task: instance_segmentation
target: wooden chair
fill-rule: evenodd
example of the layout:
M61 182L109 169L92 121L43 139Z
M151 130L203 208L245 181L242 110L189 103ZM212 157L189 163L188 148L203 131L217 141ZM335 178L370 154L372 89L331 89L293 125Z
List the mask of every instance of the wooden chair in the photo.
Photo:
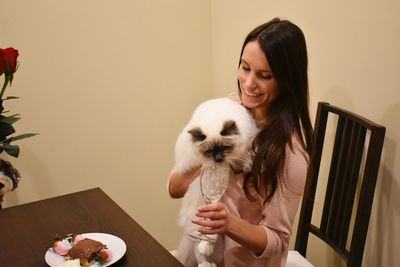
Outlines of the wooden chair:
M318 106L313 137L314 144L300 213L299 222L294 251L289 252L287 266L314 266L305 259L307 250L307 246L310 233L314 235L329 245L342 258L348 267L361 266L375 188L385 133L385 127L376 124L360 116L329 104L320 102ZM328 118L332 113L337 119L336 131L332 151L332 156L329 166L329 175L321 181L327 181L322 213L319 225L315 225L311 222L320 168L322 151L327 148L324 142ZM349 249L345 246L349 242ZM369 141L366 137L369 132ZM301 255L305 258L299 260ZM353 231L348 232L352 227ZM300 264L301 260L305 264Z

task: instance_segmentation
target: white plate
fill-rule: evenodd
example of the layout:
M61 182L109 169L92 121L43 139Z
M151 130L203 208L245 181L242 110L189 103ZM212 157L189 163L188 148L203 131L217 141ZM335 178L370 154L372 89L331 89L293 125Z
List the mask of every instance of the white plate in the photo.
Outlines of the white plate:
M103 267L108 266L114 263L120 259L124 255L126 251L126 245L124 241L118 237L110 234L102 233L86 233L80 235L100 242L106 245L108 249L112 252L112 259L102 264L96 262L90 265L90 267ZM57 254L49 249L45 255L45 260L48 265L52 267L60 267L64 261L64 257Z

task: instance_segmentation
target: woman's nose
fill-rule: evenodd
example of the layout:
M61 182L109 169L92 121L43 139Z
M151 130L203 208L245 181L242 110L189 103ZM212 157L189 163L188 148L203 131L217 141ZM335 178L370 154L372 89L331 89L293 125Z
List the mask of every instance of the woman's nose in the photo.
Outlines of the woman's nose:
M253 74L249 74L246 78L244 85L246 89L251 89L255 87L256 87L256 83L255 76Z

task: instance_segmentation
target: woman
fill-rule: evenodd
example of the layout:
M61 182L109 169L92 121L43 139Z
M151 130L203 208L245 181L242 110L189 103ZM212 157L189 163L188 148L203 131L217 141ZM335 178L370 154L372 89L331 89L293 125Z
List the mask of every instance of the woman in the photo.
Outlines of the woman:
M198 232L205 234L219 234L212 260L219 266L285 266L289 240L292 233L292 226L302 195L308 167L312 130L308 109L307 53L305 39L301 29L289 21L276 18L254 29L246 38L242 48L237 76L239 91L238 100L251 111L260 130L253 143L254 156L252 170L248 173L234 175L220 203L216 203L200 206L192 223L199 225ZM183 197L193 176L198 170L197 168L183 175L178 175L174 172L170 175L169 192L172 197Z

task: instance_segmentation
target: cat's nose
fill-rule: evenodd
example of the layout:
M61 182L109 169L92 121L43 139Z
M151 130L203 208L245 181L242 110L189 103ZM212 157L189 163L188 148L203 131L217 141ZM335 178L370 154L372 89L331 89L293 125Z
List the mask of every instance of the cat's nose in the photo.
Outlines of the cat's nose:
M214 153L213 155L215 162L220 163L224 161L224 154L221 152L216 152L218 153Z

